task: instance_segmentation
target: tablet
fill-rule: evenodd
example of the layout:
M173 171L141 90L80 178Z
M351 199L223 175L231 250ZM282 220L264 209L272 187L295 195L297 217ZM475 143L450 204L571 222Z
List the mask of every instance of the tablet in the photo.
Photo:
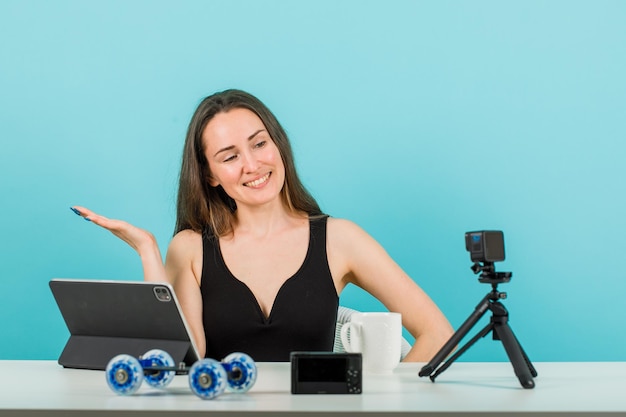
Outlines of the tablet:
M68 368L90 369L103 370L112 357L122 353L129 354L137 357L152 349L161 349L167 351L177 363L185 363L188 367L198 360L199 356L173 289L169 284L137 281L87 280L69 279L53 279L48 283L69 331L70 336L58 360L59 364Z

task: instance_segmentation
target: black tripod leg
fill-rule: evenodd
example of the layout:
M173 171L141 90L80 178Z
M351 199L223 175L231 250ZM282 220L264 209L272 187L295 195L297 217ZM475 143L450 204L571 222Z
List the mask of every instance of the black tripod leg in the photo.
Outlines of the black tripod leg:
M533 377L537 377L539 375L538 374L532 363L524 350L521 345L519 341L515 335L514 336L516 341L520 349L524 359L530 372Z
M454 349L467 334L472 327L476 324L489 308L489 302L490 296L489 294L482 299L473 312L452 336L427 364L419 371L419 377L429 376Z
M532 363L524 350L521 345L521 344L515 335L513 334L514 337L516 342L519 347L524 360L530 372L533 377L537 377L539 375L538 374ZM511 332L513 333L512 330L511 328Z
M513 367L516 375L522 386L527 389L534 388L535 384L531 374L534 369L529 360L511 329L507 323L495 323L493 327L494 332L502 343ZM536 371L534 373L536 377Z
M485 337L493 328L493 323L490 323L486 326L455 353L430 376L431 381L435 382L434 381L437 376L444 372L447 368L453 364L456 359L457 359L466 351L477 341L481 338Z

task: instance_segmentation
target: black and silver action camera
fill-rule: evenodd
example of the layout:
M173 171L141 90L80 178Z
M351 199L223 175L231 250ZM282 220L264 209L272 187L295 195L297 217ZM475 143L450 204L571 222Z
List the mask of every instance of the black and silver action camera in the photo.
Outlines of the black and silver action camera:
M470 254L472 262L495 262L504 261L505 257L503 231L475 231L473 232L466 232L465 237L466 249Z
M292 352L290 356L291 364L291 394L362 394L362 355L358 353L309 352L308 352Z
M503 232L494 230L486 230L482 231L465 232L465 239L466 249L470 254L470 258L474 263L471 268L475 274L481 273L479 281L483 283L489 283L493 284L509 282L511 277L511 272L496 272L494 262L504 261L505 257L504 242Z

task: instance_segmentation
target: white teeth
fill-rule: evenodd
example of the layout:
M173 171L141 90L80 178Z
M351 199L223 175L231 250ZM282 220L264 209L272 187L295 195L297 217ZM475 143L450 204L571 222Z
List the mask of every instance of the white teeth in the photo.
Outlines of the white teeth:
M269 173L264 176L254 181L249 182L244 184L246 186L252 187L256 187L264 183L268 180L270 174Z

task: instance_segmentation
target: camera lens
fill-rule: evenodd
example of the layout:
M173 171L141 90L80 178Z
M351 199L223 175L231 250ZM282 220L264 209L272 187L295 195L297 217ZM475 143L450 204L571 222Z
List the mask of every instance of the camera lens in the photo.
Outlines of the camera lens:
M171 301L172 298L170 293L167 287L155 287L153 288L154 294L159 301L167 301L165 302Z

